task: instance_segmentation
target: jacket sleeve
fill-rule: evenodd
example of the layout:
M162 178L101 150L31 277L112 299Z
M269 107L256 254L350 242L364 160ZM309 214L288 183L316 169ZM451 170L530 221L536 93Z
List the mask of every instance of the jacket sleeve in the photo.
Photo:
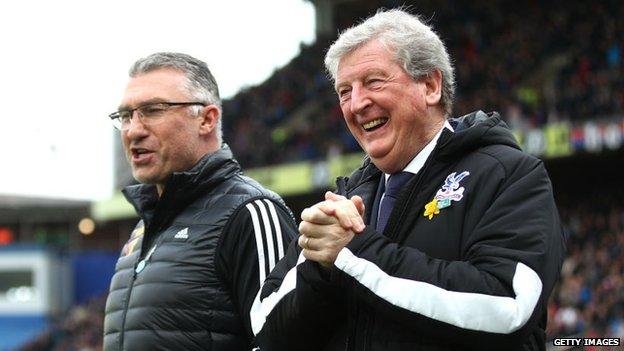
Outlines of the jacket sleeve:
M471 225L458 235L464 235L461 260L453 261L430 257L418 249L398 244L368 227L340 252L334 265L356 285L355 296L390 319L428 335L446 338L450 335L457 336L457 342L467 344L479 339L479 345L520 345L543 316L541 314L558 275L563 256L563 236L552 194L551 184L541 161L527 162L513 169L482 176L481 183L498 182L497 190L482 208L472 211L468 206L465 215L473 218ZM417 233L435 240L436 233ZM423 216L422 209L416 209L418 216Z
M244 325L247 335L252 336L251 323L249 314L261 286L266 277L276 264L283 256L289 244L297 234L294 221L288 210L268 199L255 199L239 207L229 220L218 246L215 266L219 274L229 287L235 305Z
M329 282L328 272L324 271L317 263L305 260L295 239L289 247L285 258L281 260L266 280L261 292L260 299L261 303L256 309L252 310L252 322L256 336L256 343L261 350L282 351L296 350L305 351L312 351L321 350L330 343L340 342L337 337L346 334L339 328L347 328L345 317L346 306L340 297L345 295L339 290L339 286Z

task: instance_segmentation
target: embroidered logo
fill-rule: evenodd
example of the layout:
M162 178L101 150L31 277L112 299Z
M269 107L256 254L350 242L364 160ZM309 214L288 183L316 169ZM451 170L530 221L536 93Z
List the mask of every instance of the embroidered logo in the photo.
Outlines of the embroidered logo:
M123 247L121 256L126 256L132 253L136 247L138 242L140 241L139 239L143 236L145 229L144 225L140 227L136 228L131 234L130 238L127 243Z
M458 175L454 172L448 175L442 188L438 190L436 194L435 199L440 200L449 200L448 205L450 205L450 200L456 201L460 201L463 197L464 187L460 187L460 181L462 180L470 174L467 170Z
M455 172L449 174L441 188L437 192L433 200L425 205L424 216L431 220L433 216L439 214L441 209L449 207L453 201L459 201L462 199L465 188L460 186L460 182L465 178L471 174L467 171L463 171L459 175Z
M183 229L182 229L175 234L174 238L177 239L188 239L188 227L187 227Z

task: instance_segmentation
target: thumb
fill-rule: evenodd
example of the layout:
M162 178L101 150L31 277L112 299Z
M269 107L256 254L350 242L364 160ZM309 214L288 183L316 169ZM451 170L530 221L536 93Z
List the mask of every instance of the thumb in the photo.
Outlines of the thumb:
M353 202L355 206L358 211L359 215L363 217L364 216L365 206L361 197L357 195L356 195L352 197L351 198L352 203Z
M327 191L325 194L325 199L329 201L338 201L347 199L345 197L334 193L330 191Z

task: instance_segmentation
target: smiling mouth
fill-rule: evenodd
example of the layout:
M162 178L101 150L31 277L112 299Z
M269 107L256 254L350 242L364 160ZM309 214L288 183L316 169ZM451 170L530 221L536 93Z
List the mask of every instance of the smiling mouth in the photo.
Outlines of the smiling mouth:
M382 117L383 118L378 118L369 122L362 124L363 129L367 131L372 131L377 129L384 125L388 120L388 118Z

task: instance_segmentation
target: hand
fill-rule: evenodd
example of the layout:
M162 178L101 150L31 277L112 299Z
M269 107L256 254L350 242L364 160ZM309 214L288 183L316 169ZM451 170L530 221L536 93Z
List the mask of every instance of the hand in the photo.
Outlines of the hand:
M361 233L365 227L363 218L365 207L363 201L360 196L353 196L349 201L346 197L338 195L328 191L325 194L326 201L318 204L320 209L327 215L336 217L344 229L350 229L357 233Z
M355 197L349 200L341 196L328 193L325 201L304 210L301 215L302 221L299 226L299 230L302 235L298 238L298 244L303 250L303 255L308 259L317 262L326 267L332 267L338 254L354 237L354 230L361 231L365 228L361 216L364 210L364 206L361 198Z

